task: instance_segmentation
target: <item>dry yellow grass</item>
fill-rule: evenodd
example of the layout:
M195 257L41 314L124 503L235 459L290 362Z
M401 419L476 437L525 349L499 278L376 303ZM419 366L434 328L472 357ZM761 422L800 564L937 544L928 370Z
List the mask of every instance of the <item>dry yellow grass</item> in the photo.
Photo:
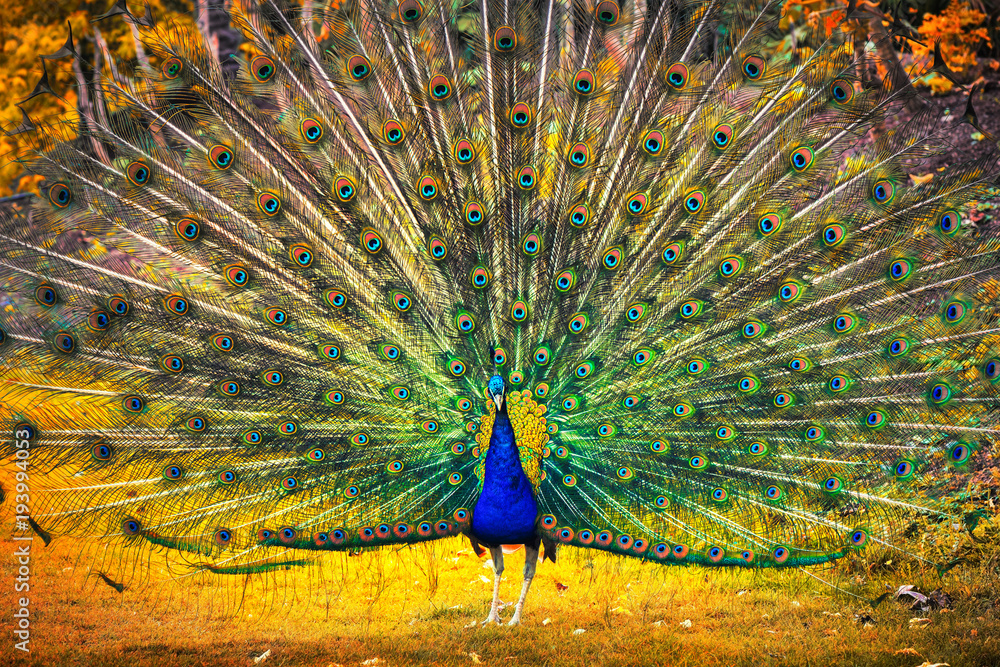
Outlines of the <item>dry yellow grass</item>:
M860 586L842 565L816 574L869 598L908 582L928 591L941 585L955 598L955 611L920 614L889 598L873 610L861 600L839 593L801 572L731 572L657 566L591 552L563 548L557 564L541 564L529 600L523 627L467 627L487 616L492 570L458 538L397 552L381 551L354 556L331 554L322 567L250 583L244 592L241 580L196 577L133 588L120 594L89 572L90 558L80 561L80 542L60 537L45 549L36 537L31 564L31 653L15 651L11 623L16 601L14 541L5 536L0 581L2 621L0 664L66 665L254 665L254 657L270 652L263 665L538 665L886 665L914 667L926 662L991 667L1000 664L996 563L952 570L941 582L933 571L885 570L864 577ZM501 599L512 600L519 589L524 550L508 557ZM161 559L153 557L153 576L163 578ZM931 619L925 626L909 622L920 615ZM871 625L857 621L855 614L870 615ZM12 535L10 522L2 524L3 536Z

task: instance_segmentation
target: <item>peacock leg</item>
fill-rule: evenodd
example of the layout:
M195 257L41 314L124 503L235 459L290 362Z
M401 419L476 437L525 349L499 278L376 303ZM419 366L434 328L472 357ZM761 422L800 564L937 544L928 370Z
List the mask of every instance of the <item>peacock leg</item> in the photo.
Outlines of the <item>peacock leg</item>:
M495 574L492 604L489 616L482 623L484 626L490 623L500 624L499 607L500 602L499 593L501 578L504 569L503 556L503 551L501 546L490 547L491 557Z
M521 592L520 597L516 605L514 615L507 625L511 626L519 624L525 600L536 570L539 552L539 547L526 544L525 547L526 558L524 570L524 579Z

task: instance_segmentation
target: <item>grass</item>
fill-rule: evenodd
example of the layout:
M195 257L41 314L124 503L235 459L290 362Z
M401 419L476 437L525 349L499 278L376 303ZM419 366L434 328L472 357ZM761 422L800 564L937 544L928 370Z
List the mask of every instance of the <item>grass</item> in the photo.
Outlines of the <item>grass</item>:
M31 566L31 654L13 650L11 615L15 605L13 553L16 543L5 538L0 572L1 664L129 666L156 665L255 665L254 658L270 651L262 665L585 665L859 665L916 667L924 663L993 667L1000 664L1000 609L996 558L954 569L941 579L931 570L918 571L899 564L867 570L857 562L814 573L858 595L872 598L906 583L927 592L940 586L954 598L953 611L915 612L890 597L873 609L867 602L830 588L804 572L760 572L670 568L574 549L561 549L557 564L540 564L520 628L468 626L487 617L493 571L458 538L404 550L332 555L319 567L277 575L266 581L194 576L172 582L159 557L152 558L152 582L117 592L88 571L92 559L80 557L81 543L61 537L46 548L35 538ZM524 550L507 557L501 599L509 602L519 593ZM11 535L9 523L2 525L4 535Z

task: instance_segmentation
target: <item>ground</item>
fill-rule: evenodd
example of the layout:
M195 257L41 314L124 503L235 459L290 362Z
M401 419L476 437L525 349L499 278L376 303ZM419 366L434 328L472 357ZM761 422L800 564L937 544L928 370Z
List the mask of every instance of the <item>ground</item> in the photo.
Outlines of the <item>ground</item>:
M242 580L189 577L176 582L133 587L119 593L88 571L92 560L79 558L80 542L60 537L45 549L37 536L32 544L30 593L15 593L14 541L7 537L0 544L4 566L0 571L0 664L129 666L160 665L318 665L672 665L876 665L908 667L941 664L990 667L1000 664L1000 605L997 601L997 560L957 566L940 578L933 569L918 570L875 559L866 569L859 561L810 573L845 589L842 593L802 571L733 572L698 568L672 568L575 549L560 549L557 564L540 564L521 628L477 627L488 611L492 573L487 559L480 559L458 538L398 551L332 555L323 566L242 587ZM874 607L863 598L873 598L911 583L926 594L939 587L952 597L953 609L918 611L890 595ZM11 615L22 595L30 595L30 654L15 650ZM524 549L507 556L501 599L512 602L520 588ZM154 555L152 568L157 578L166 576ZM12 525L3 524L1 535L10 536Z

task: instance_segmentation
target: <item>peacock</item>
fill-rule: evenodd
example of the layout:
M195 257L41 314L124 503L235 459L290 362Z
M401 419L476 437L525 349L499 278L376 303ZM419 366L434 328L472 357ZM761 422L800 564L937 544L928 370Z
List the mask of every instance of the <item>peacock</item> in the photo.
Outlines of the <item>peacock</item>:
M18 129L35 143L23 163L43 179L38 198L6 208L0 227L0 397L4 455L31 465L30 526L40 535L72 534L98 539L118 554L182 553L190 571L232 578L309 565L327 551L379 548L464 535L495 564L489 623L499 623L503 545L525 545L524 583L510 624L519 624L537 563L569 545L665 564L726 568L787 568L829 563L873 546L905 553L907 516L952 517L954 487L937 483L946 465L961 469L1000 439L999 234L961 214L997 180L996 154L953 165L929 179L909 179L948 140L929 109L898 115L915 92L871 77L874 56L834 37L787 58L767 48L779 11L776 3L664 0L483 0L466 4L429 0L345 0L322 10L278 0L249 0L231 12L246 48L222 65L202 37L115 6L141 36L148 61L94 72L98 92L72 137L28 115ZM60 54L85 66L70 37Z

